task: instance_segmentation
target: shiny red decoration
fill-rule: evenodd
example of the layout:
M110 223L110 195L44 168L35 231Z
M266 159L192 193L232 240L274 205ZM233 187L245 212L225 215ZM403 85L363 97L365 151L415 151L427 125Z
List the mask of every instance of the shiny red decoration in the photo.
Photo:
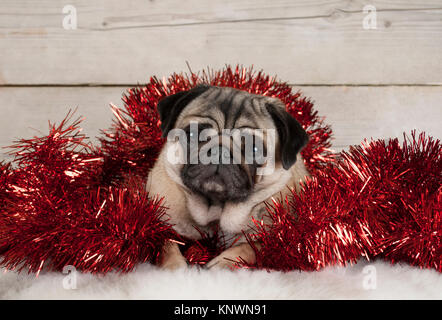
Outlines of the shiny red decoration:
M162 199L144 192L144 182L163 145L156 105L162 97L190 88L201 83L231 87L279 98L286 103L288 111L300 122L310 135L310 142L303 151L304 160L312 175L300 193L268 206L273 223L267 227L255 220L256 233L250 240L261 242L256 265L246 267L285 270L317 270L327 265L351 263L361 258L382 258L393 262L404 261L410 264L441 271L441 141L422 135L413 135L401 145L397 139L373 141L335 155L330 150L331 128L322 121L309 100L294 92L290 86L251 68L227 67L219 71L208 70L188 75L174 74L166 80L151 78L147 85L131 89L123 96L124 108L111 107L115 117L113 126L101 134L99 147L90 145L80 131L80 120L71 120L71 114L58 126L51 125L49 135L18 141L11 152L15 157L11 164L0 163L0 263L10 269L40 272L43 268L59 270L68 264L86 272L130 271L139 263L157 261L163 244L170 239L184 243L183 252L191 264L203 265L225 248L222 235L217 233L211 238L206 235L199 242L180 238L167 222L167 208L162 207Z
M43 268L57 270L62 270L64 266L71 265L82 271L97 272L105 272L113 270L126 271L132 270L137 263L156 260L165 240L176 237L169 224L165 223L161 219L165 212L161 199L150 198L134 179L129 179L119 187L101 185L99 179L102 172L103 157L99 157L80 132L79 120L72 121L69 116L58 126L51 125L49 135L20 141L13 147L15 169L12 172L8 166L2 166L0 181L3 187L0 195L0 258L3 265L12 270L27 270L38 274Z
M257 252L257 267L287 271L295 269L306 270L317 270L328 265L354 263L362 257L369 259L383 259L393 262L404 262L424 268L433 268L442 272L442 160L441 156L442 148L439 140L412 132L411 137L405 136L402 146L397 139L370 141L358 146L351 147L348 152L342 151L335 162L331 162L305 183L301 194L295 194L284 203L276 203L269 207L269 213L273 222L269 227L256 222L257 233L249 240L259 240L261 247Z

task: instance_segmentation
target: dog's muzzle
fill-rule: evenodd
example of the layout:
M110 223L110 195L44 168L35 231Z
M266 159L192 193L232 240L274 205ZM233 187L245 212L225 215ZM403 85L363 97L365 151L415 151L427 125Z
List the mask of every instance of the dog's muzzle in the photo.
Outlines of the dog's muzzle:
M239 202L245 200L251 192L253 187L253 178L257 167L252 165L232 163L232 157L229 151L220 146L218 150L219 155L219 159L218 163L214 163L204 164L200 163L194 164L185 164L182 169L181 176L183 182L190 190L204 196L208 201L219 203L230 202Z

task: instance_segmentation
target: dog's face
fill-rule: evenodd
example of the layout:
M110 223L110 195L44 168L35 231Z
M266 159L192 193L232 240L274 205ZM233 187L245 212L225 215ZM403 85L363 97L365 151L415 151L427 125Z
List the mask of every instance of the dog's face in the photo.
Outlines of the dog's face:
M167 156L165 165L170 176L190 193L198 194L206 199L208 203L221 204L228 202L244 202L261 187L265 187L268 182L265 176L273 174L270 170L288 170L295 163L297 154L308 140L307 134L293 117L285 111L285 105L278 99L256 95L234 89L209 86L199 86L187 91L180 92L162 99L158 105L163 136L168 138L167 146L173 145L181 151L182 161L173 161Z

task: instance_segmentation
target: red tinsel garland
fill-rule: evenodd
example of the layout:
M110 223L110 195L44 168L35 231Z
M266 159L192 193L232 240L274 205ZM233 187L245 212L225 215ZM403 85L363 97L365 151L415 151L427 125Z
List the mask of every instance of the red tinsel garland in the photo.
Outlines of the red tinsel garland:
M49 136L21 141L13 147L16 167L12 172L5 166L1 172L0 181L5 187L0 194L2 203L0 210L0 252L3 265L10 269L27 269L38 274L44 266L49 269L60 270L67 265L73 265L79 270L94 272L106 272L112 270L130 271L138 262L155 261L165 240L176 236L169 225L160 220L165 211L159 199L150 198L136 180L130 180L120 187L100 186L98 178L102 171L103 158L97 156L90 145L86 144L84 135L80 134L79 121L68 124L69 116L57 127L51 126Z
M269 209L273 222L271 226L265 227L257 223L258 232L254 237L260 241L262 249L258 251L258 267L282 270L316 270L328 265L355 262L362 256L368 258L381 257L393 262L404 261L417 266L432 268L442 272L442 222L441 199L442 193L441 181L442 176L441 147L440 142L421 134L417 138L413 131L411 139L406 136L402 147L396 138L388 141L379 140L353 147L347 152L342 152L336 162L330 163L320 172L306 182L302 192L287 200L287 205L275 204Z
M288 111L300 122L310 135L310 142L302 152L307 166L312 174L299 195L295 194L284 202L271 204L269 211L273 224L263 227L259 221L255 221L256 233L252 238L262 243L257 252L257 264L251 267L285 270L316 270L327 265L354 262L362 256L368 258L381 257L393 262L404 261L417 266L434 268L440 271L442 254L441 191L442 170L440 142L428 137L414 135L401 146L397 140L370 142L341 153L336 159L330 150L331 129L319 118L310 101L292 90L287 84L278 82L261 72L255 73L251 69L227 67L220 71L204 71L199 74L182 75L174 74L167 81L154 78L145 86L129 90L123 98L124 109L112 107L115 117L114 126L102 134L100 148L92 148L79 132L79 121L64 121L59 127L51 126L49 136L21 141L15 145L13 165L0 164L0 261L6 268L38 272L44 267L60 270L66 265L73 265L82 271L105 272L112 270L130 271L140 262L155 262L165 241L172 239L187 243L183 250L190 263L204 264L225 248L221 234L194 242L180 238L162 218L167 210L161 206L161 200L145 193L143 183L163 144L156 107L158 100L165 96L190 88L200 83L233 87L255 93L277 97L286 103Z

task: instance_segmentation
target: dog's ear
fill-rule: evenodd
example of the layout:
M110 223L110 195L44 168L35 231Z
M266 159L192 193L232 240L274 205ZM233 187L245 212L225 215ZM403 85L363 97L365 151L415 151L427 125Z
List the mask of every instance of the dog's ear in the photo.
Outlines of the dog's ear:
M273 120L278 132L280 143L280 155L282 163L284 169L287 170L296 162L297 154L307 143L309 139L307 134L298 121L285 110L285 106L281 101L277 100L274 102L270 102L266 103L266 108Z
M162 138L166 137L169 132L174 126L177 119L179 115L186 106L194 99L210 88L209 86L205 85L199 85L187 91L182 91L172 95L166 97L162 99L158 102L157 107L160 117L161 122Z

